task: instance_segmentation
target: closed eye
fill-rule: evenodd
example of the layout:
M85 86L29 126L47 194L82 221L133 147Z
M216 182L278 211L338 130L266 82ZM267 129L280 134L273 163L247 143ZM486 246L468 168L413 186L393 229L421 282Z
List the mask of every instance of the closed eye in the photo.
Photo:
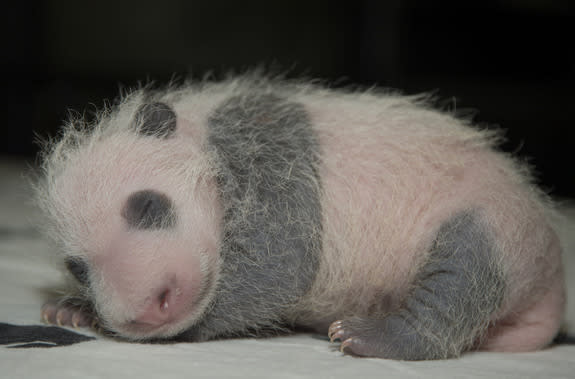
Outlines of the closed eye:
M89 282L89 269L87 263L81 258L74 257L72 258L67 258L65 261L65 265L68 270L74 277L78 282L84 286L88 286Z

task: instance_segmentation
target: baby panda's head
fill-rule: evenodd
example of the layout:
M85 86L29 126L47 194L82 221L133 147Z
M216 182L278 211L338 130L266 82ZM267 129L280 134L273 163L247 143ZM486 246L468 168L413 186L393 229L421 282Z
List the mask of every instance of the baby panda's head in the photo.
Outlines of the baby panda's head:
M80 120L69 122L59 142L48 144L44 162L44 180L38 187L39 202L48 217L46 229L57 242L63 253L63 261L76 290L72 295L83 297L91 304L104 328L130 339L142 339L173 336L193 325L209 305L218 279L220 234L222 213L212 165L204 147L202 126L178 116L172 105L157 100L148 101L144 92L138 92L125 99L115 111L103 113L95 125L86 125Z

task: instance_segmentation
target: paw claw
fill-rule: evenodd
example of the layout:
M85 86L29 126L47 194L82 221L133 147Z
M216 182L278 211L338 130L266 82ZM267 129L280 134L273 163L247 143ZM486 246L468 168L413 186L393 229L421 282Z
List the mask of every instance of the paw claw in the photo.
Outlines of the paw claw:
M378 335L377 331L379 319L372 321L355 318L353 319L339 320L332 323L329 328L328 333L331 343L338 339L340 342L339 351L345 355L362 356L381 356L378 351L380 342L377 338L373 340L372 336ZM365 322L374 324L366 327L360 323Z
M330 325L328 332L328 336L330 340L330 342L334 342L336 340L341 339L343 332L343 320L339 320L334 322Z
M353 338L348 338L341 343L340 348L340 352L346 354L346 348L347 348L354 343L354 342Z
M41 311L41 316L42 320L44 323L49 325L54 324L54 320L55 310L54 306L50 303L47 303L42 306Z
M94 325L96 321L92 314L84 310L79 306L72 304L66 304L62 302L46 302L41 309L41 318L44 323L51 325L57 325L61 327L70 326L68 327L80 328L90 326L90 324Z
M61 309L57 311L56 316L56 324L61 327L63 326L62 317L63 317L63 313Z
M48 312L43 309L41 313L41 316L42 322L46 324L50 324L47 313Z
M78 320L76 315L73 315L71 323L72 323L72 327L75 329L78 329L79 328L78 324Z

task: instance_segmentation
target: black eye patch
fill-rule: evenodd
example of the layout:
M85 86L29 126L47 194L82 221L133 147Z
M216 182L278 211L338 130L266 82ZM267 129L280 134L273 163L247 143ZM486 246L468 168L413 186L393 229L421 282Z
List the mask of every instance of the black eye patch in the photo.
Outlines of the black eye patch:
M79 258L73 257L75 258L67 258L65 261L65 265L68 270L74 277L79 283L85 286L88 286L89 278L89 269L87 263L83 260Z
M175 210L170 199L165 195L153 190L143 190L134 193L129 196L122 211L122 215L130 227L143 230L152 229L167 229L173 227L176 222Z

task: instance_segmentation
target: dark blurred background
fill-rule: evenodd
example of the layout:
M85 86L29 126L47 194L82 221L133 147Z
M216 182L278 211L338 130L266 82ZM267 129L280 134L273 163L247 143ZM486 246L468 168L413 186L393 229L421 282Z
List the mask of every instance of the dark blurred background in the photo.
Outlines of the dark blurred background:
M35 154L34 135L54 135L70 110L89 113L117 95L120 88L151 80L166 84L171 78L201 77L209 70L217 77L231 70L239 72L262 63L289 73L293 77L304 75L322 78L340 85L375 85L400 89L409 94L432 90L441 100L438 104L448 109L475 110L476 122L506 129L508 140L504 148L530 158L543 185L555 195L575 197L575 171L572 166L575 143L575 97L574 8L571 0L363 1L336 2L327 0L253 1L193 0L135 1L103 0L92 2L66 0L37 2L23 1L4 5L1 17L2 39L3 112L0 140L0 155L23 157L32 161Z

